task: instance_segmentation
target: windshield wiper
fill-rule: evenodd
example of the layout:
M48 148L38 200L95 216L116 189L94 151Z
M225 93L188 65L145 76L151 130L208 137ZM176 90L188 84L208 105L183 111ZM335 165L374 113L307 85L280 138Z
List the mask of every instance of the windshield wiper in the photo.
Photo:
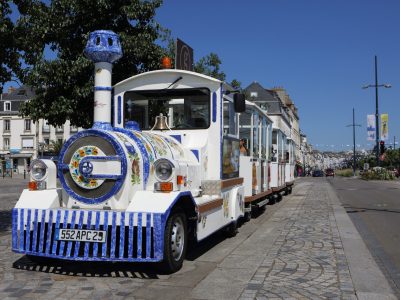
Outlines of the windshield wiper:
M168 89L182 79L184 78L181 76L179 77L174 81L167 87L164 89Z

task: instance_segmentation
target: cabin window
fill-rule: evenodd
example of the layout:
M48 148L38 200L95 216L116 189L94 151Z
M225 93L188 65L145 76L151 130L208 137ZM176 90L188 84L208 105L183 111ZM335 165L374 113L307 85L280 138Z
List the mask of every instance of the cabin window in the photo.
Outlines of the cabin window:
M266 155L267 151L266 148L267 142L267 122L265 117L263 117L261 123L262 127L261 128L261 158L266 159Z
M271 161L273 162L277 162L278 154L278 133L277 131L273 131L272 134L271 155Z
M210 91L206 88L199 88L195 89L180 89L133 91L126 92L124 96L124 122L133 121L137 122L141 130L149 130L154 126L156 117L162 114L168 118L168 126L172 129L192 130L193 129L207 129L210 125Z
M259 150L260 140L259 142L260 136L259 137L260 120L259 115L256 113L254 113L253 116L253 156L255 157L259 157Z
M222 171L222 178L225 179L237 177L239 176L239 160L240 152L239 147L240 147L238 139L225 136L223 139L223 148Z
M244 113L240 113L239 120L239 137L243 147L241 147L240 155L242 155L246 156L250 155L251 130L251 110L247 109Z
M223 126L225 135L231 135L236 136L237 132L236 121L236 115L233 104L234 103L227 99L224 99L223 114L224 125Z

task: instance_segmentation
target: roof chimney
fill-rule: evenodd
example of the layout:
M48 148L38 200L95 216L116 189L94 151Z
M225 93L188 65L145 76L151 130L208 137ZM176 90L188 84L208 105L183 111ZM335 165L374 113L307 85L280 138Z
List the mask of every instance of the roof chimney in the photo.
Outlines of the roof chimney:
M122 51L119 39L119 36L112 31L104 30L100 30L91 32L84 52L86 57L92 60L95 64L95 75L94 98L94 121L93 128L104 129L112 129L111 122L111 95L112 89L111 85L112 71L112 64L122 56Z

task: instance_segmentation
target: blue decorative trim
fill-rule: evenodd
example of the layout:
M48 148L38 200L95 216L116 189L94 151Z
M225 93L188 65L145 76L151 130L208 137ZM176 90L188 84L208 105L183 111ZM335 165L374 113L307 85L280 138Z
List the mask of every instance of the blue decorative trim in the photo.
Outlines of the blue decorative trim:
M24 209L22 209L21 212L20 226L20 230L23 229L24 229ZM25 247L25 243L24 236L20 234L20 250L23 250Z
M58 235L59 231L61 216L61 211L59 210L57 210L56 223L55 230L55 234ZM52 254L56 254L57 243L54 240L52 250ZM56 238L57 240L57 237Z
M14 208L12 210L12 221L13 219L12 226L12 247L13 249L17 249L18 241L18 210Z
M146 215L146 258L148 259L152 257L150 257L151 249L151 215L152 214L148 213Z
M95 230L99 230L100 228L100 211L96 211L96 221ZM93 256L96 257L98 256L98 247L99 243L94 243L93 250Z
M217 96L216 92L213 92L212 99L212 122L214 123L216 122L217 114Z
M114 131L122 133L126 135L135 142L139 149L143 160L143 164L144 182L144 189L147 183L150 171L150 165L149 156L147 151L142 141L135 135L130 131L126 129L122 128L114 128Z
M73 143L80 138L91 136L98 136L105 139L107 141L112 145L121 161L121 172L120 176L116 179L115 183L111 191L102 196L95 198L89 198L82 196L78 194L70 188L67 184L63 174L63 163L58 164L58 175L61 183L67 193L72 197L77 200L87 204L98 204L104 202L112 196L119 192L123 184L126 177L127 169L127 161L125 153L122 147L115 137L106 131L102 131L94 129L90 129L88 130L79 132L70 138L64 145L59 156L62 163L66 152Z
M94 62L105 62L112 63L116 61L122 57L122 51L118 35L112 31L106 30L96 30L98 31L91 32L84 52L85 56L90 59Z
M46 254L50 254L50 245L52 232L53 216L53 210L50 210L49 215L49 219L48 223L49 225L47 229L47 233L46 250Z
M108 233L108 213L106 210L104 214L104 219L103 230L106 230ZM102 248L102 257L105 258L107 254L107 243L103 243Z
M133 241L134 235L133 218L133 214L129 214L129 237L128 254L128 258L131 259L133 255L132 253L133 251Z
M112 87L108 86L95 86L94 89L96 91L112 91Z
M114 210L114 212L112 212L112 235L110 255L111 259L114 259L115 257L116 239L116 224L117 214Z
M122 121L122 97L120 96L118 96L118 105L117 103L118 110L117 108L118 114L117 119L118 125L120 125Z
M140 124L135 121L134 121L130 120L132 121L127 121L125 124L125 128L130 130L141 131L141 130L139 125Z
M180 143L182 143L182 139L181 135L169 135L174 138Z
M31 209L27 209L27 218L26 231L29 232L30 232L31 218ZM26 248L29 252L30 246L30 237L31 236L27 235L25 237L26 240L25 241ZM46 250L47 252L47 249Z
M137 238L137 257L141 258L142 256L142 214L140 214L138 215L137 228L138 235Z
M99 130L104 130L109 131L113 130L113 126L112 128L111 123L107 122L94 122L94 125L93 123L92 129Z
M119 250L119 256L120 258L124 256L125 242L125 212L123 212L121 213L120 228L120 233Z
M191 150L196 157L199 162L199 151L195 149L191 149Z
M79 172L85 177L91 179L122 179L122 175L97 174L95 175L92 174L93 168L93 166L90 161L120 161L122 164L120 156L86 156L80 161L79 166Z
M32 247L33 251L35 251L37 246L37 238L38 222L38 209L35 209L34 226L33 236L33 240Z
M31 241L35 232L31 227L29 231L29 215L25 220L24 215L31 212L26 209L13 209L12 216L13 239L12 248L14 252L34 255L37 256L80 261L111 261L154 262L163 260L165 224L172 208L181 197L186 196L190 197L191 201L194 201L190 192L183 192L178 194L171 205L165 213L131 212L124 212L112 211L111 231L107 230L110 212L106 211L92 210L74 210L64 209L65 213L62 219L62 210L58 209L50 209L46 210L38 209L34 211L35 215L42 216L41 228L47 227L49 230L47 234L42 234L39 241L42 245L46 243L46 248L40 247L30 249L28 244L24 241ZM112 236L107 237L111 241L102 244L86 242L75 242L69 241L66 253L64 253L64 249L65 241L62 241L57 238L58 233L57 226L61 227L61 220L63 220L63 228L78 229L82 229L85 224L89 230L93 228L93 219L96 215L96 221L95 229L107 231ZM84 253L79 253L80 243L84 243ZM51 230L54 217L55 218L56 230ZM72 217L70 223L68 223L68 216L72 211ZM45 223L45 217L47 213L50 219ZM89 249L91 248L90 244L93 244L93 254ZM83 222L87 212L87 222ZM119 247L116 248L117 241L119 241ZM99 254L99 244L102 250ZM72 254L72 245L75 246ZM129 220L129 224L125 225L127 220ZM125 230L130 230L127 235ZM137 231L137 235L135 239L135 231ZM144 248L141 243L146 244ZM124 250L128 248L128 253ZM134 226L136 220L137 226ZM119 222L116 221L120 218Z

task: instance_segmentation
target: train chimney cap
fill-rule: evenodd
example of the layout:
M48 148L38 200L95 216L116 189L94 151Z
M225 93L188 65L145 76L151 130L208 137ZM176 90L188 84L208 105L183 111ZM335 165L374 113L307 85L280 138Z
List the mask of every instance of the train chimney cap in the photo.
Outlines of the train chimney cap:
M94 62L104 62L113 63L123 56L119 36L112 31L108 30L98 30L90 33L89 37L84 53L86 57Z

